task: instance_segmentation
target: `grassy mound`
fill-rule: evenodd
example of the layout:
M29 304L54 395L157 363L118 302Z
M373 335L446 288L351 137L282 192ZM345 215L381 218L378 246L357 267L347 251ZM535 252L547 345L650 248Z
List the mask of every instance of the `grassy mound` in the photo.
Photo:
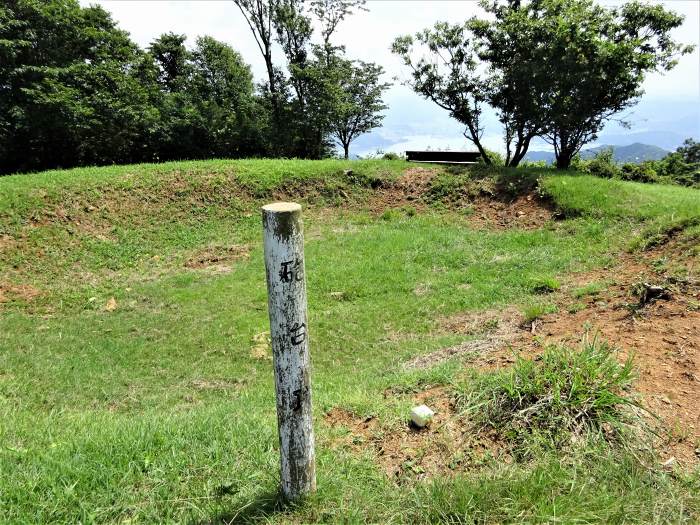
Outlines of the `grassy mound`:
M288 522L583 521L691 521L697 514L698 480L643 468L626 453L601 442L565 458L554 446L529 462L506 465L485 464L473 472L435 482L398 485L379 471L367 449L336 447L338 430L325 425L323 415L339 405L402 424L403 413L386 393L408 379L403 370L409 360L460 344L472 336L445 330L439 320L462 313L532 305L553 312L553 296L569 284L571 274L609 265L632 234L654 221L693 215L698 190L641 185L563 176L547 171L452 172L437 167L429 179L418 179L418 169L400 161L330 161L252 160L189 162L60 171L0 178L0 465L0 516L9 523L153 523ZM309 314L320 493L298 507L277 506L278 459L259 206L267 199L297 198L304 202ZM616 369L598 346L584 357L560 352L545 363L519 364L515 373L474 379L488 396L464 393L493 424L516 435L556 435L556 425L575 430L581 409L593 429L616 417L625 396L626 369ZM542 187L557 208L577 211L559 220L546 219L529 227L486 227L460 208L493 194L502 213L509 213L508 191L522 201ZM423 184L427 195L414 198L412 212L394 213L404 189L383 197L397 182ZM458 376L456 362L444 369L415 372L417 381L449 383ZM622 205L615 201L629 191L639 193Z

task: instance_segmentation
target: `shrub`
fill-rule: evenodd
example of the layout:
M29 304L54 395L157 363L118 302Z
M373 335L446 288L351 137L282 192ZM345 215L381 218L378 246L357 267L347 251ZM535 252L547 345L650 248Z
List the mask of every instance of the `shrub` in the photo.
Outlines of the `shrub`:
M505 166L505 160L503 156L499 153L491 150L485 149L485 151L493 166ZM483 164L485 162L481 156L478 162Z
M622 166L620 176L624 180L643 182L656 182L659 178L656 168L657 163L653 161L645 161L639 164L631 163L626 163Z
M606 178L620 177L620 169L613 159L613 150L609 148L598 152L595 157L589 161L585 167L585 170L592 175Z
M561 287L559 281L554 278L550 277L542 277L536 279L532 282L531 287L532 292L539 294L547 294L556 291Z
M404 158L404 157L394 152L387 152L382 155L382 159L387 160L400 160Z

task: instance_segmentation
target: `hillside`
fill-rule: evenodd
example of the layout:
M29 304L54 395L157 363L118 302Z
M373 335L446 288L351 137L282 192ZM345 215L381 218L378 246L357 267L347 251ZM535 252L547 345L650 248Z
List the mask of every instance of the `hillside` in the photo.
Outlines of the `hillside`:
M659 160L670 152L659 147L647 144L637 143L624 146L617 146L605 145L587 149L581 150L581 158L585 160L591 159L600 152L609 149L613 149L613 157L616 162L621 163L637 163L646 160ZM554 162L555 157L553 152L545 151L529 151L526 155L525 160L534 161L544 161L550 164Z
M394 161L217 160L75 169L0 178L0 491L0 521L10 523L309 523L696 522L700 517L700 489L697 364L700 360L699 258L700 190L668 185L641 184L541 169L451 168ZM290 507L278 497L279 455L260 215L262 203L292 199L303 204L318 493ZM437 411L432 425L421 431L407 424L410 407L424 403ZM671 297L642 300L645 282L664 287Z

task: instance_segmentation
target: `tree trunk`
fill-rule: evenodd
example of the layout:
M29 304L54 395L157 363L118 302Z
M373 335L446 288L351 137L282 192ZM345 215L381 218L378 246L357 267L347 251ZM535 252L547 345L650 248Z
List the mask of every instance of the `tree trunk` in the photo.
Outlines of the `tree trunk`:
M469 130L470 137L467 137L466 132L462 134L466 137L470 139L479 151L485 164L489 165L493 164L491 160L488 156L485 150L482 146L479 139L477 131L471 125L467 125L467 129Z
M525 156L529 148L531 137L527 137L517 144L516 150L511 161L508 165L512 167L517 167L522 160Z
M560 151L556 158L556 168L561 170L565 170L569 168L573 157L573 154L569 151Z
M343 144L344 148L344 157L346 160L349 159L349 143L347 144Z

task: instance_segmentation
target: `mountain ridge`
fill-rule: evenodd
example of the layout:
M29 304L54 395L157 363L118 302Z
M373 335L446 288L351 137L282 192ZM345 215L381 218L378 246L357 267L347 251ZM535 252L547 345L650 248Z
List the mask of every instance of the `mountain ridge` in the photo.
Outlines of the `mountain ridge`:
M636 142L625 146L603 145L586 149L581 151L581 158L585 160L591 159L601 152L607 149L612 149L613 153L613 159L619 163L639 163L648 160L659 160L671 152L658 146ZM544 161L551 164L555 158L554 152L550 151L529 151L523 160L530 161Z

